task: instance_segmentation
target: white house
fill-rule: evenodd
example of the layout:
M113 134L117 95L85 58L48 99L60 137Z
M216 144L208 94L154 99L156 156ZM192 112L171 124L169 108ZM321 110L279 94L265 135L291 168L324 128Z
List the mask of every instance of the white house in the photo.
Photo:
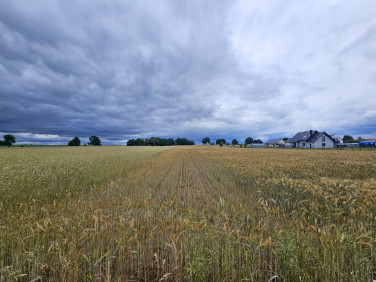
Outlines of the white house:
M310 130L308 131L300 132L295 135L295 136L288 140L292 145L291 144L292 147L303 148L333 148L337 145L336 144L335 140L329 135L325 132L319 132L316 130Z
M337 144L343 144L343 140L339 135L335 134L331 134L330 136L334 139Z

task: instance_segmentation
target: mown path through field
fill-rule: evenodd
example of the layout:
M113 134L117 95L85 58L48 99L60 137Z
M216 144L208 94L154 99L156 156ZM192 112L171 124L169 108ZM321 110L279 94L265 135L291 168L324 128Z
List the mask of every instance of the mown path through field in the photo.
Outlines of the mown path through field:
M200 155L198 151L183 147L178 149L166 152L135 169L125 176L121 182L125 187L135 195L139 194L140 197L151 197L162 200L164 199L178 201L184 205L188 202L193 201L198 205L203 207L207 205L208 201L212 202L219 199L224 183L219 171L215 164L211 163L204 156Z
M217 163L212 161L197 148L189 147L181 147L174 150L166 152L130 172L120 180L116 187L121 194L132 201L132 213L135 219L134 226L138 233L142 233L145 239L137 252L141 252L146 261L143 265L148 267L141 270L127 269L127 273L137 273L146 280L161 278L166 275L173 280L184 280L190 277L193 281L212 280L228 277L227 280L236 280L242 277L263 275L270 271L261 266L256 269L256 258L251 250L258 246L255 242L251 244L250 228L257 232L258 227L252 226L259 216L249 215L259 207L251 205L249 199L245 198L241 189L236 189L237 185L235 178ZM269 255L266 251L259 259Z

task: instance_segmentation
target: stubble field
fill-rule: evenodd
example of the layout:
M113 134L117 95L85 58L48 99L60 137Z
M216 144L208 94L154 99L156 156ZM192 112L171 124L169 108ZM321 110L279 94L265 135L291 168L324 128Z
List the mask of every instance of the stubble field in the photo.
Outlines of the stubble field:
M152 147L8 148L0 149L0 281L244 281L356 281L372 281L376 276L376 151L296 150L226 148L194 146L190 147Z

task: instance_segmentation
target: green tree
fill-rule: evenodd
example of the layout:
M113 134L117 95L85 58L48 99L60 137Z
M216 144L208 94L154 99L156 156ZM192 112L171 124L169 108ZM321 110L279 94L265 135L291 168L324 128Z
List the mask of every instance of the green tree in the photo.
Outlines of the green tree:
M360 136L354 141L357 143L361 142L362 141L367 141L367 139L365 139Z
M202 139L202 144L205 145L210 144L210 138L208 137L206 137Z
M15 143L16 143L16 137L12 134L6 134L3 136L4 140L5 141L0 141L0 145L3 145L10 146Z
M344 135L343 140L344 143L355 143L355 142L354 138L350 135Z
M253 142L253 138L251 137L247 137L245 140L244 144L252 144Z
M68 146L80 146L80 139L78 137L74 137L73 139L68 142Z
M100 146L101 146L101 142L99 138L96 136L93 136L89 137L89 145Z
M255 144L263 144L263 141L259 139L257 139L252 142Z
M160 141L159 138L160 137L151 137L149 140L150 145L153 146L158 146Z
M233 147L234 146L239 144L238 143L237 139L233 139L232 142Z
M173 146L175 143L173 139L171 138L170 137L167 141L168 146Z
M220 143L223 143L222 146L227 143L225 139L217 139L216 142L217 145L220 145Z
M185 138L177 138L175 141L176 145L195 145L194 141L189 140Z
M129 139L127 142L127 146L136 146L137 143L135 139Z
M145 140L141 138L139 138L135 141L137 146L144 146L145 144Z

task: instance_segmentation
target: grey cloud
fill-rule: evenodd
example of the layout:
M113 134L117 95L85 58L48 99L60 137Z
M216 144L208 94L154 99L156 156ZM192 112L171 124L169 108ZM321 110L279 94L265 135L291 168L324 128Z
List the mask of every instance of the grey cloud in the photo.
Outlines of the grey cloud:
M87 136L94 134L113 141L126 139L133 136L147 137L152 135L199 138L207 134L229 136L270 135L302 130L317 125L319 130L349 132L357 126L376 134L374 117L365 118L363 113L376 108L375 100L368 98L375 88L372 78L376 72L374 65L375 21L369 11L361 12L365 6L373 7L372 1L327 5L314 1L296 5L291 2L282 5L271 1L258 2L236 1L179 2L173 1L147 2L116 1L97 1L30 1L4 1L0 3L0 132L55 134L68 138L74 135ZM368 97L363 101L352 99L354 90ZM364 70L364 80L354 74ZM356 83L343 84L353 76ZM336 15L336 22L330 22L334 10ZM32 139L39 135L23 135Z

